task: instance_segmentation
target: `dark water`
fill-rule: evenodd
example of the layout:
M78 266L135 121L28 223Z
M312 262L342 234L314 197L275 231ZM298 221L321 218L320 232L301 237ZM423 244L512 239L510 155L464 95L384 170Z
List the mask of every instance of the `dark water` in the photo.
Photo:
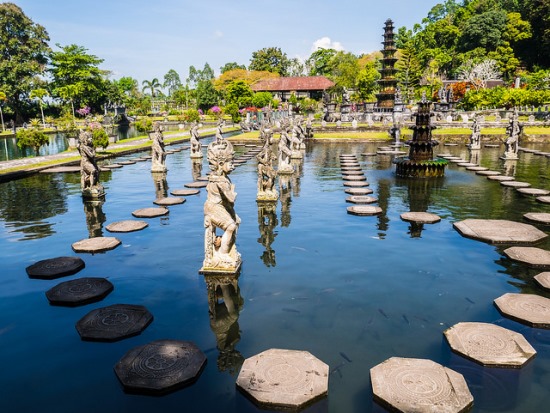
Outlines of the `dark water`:
M243 359L270 348L307 350L328 364L331 370L328 399L313 406L310 411L341 412L383 412L372 400L369 369L392 356L432 359L464 374L475 400L473 412L543 412L550 403L550 331L530 328L502 317L492 302L506 292L535 293L550 297L536 286L532 277L540 272L509 261L503 254L503 248L461 237L451 223L468 218L499 218L521 221L524 212L548 212L548 206L450 163L444 179L435 183L397 180L390 156L363 158L358 154L373 151L376 145L323 143L308 147L301 170L287 182L275 210L260 209L256 202L256 171L253 159L236 169L231 176L239 194L235 207L242 220L236 243L244 263L237 285L225 285L210 296L204 277L198 274L203 258L203 208L206 192L188 198L184 204L172 206L167 217L148 220L149 228L134 233L112 234L103 228L109 223L132 218L131 211L152 206L158 191L179 189L194 178L188 150L167 156L167 179L155 182L148 161L100 174L108 196L99 207L86 207L81 199L78 174L39 175L0 185L0 250L3 256L0 275L1 412L251 412L257 409L236 390L235 381ZM112 368L129 349L159 339L193 340L206 354L209 360L196 384L163 397L125 395ZM491 322L524 334L538 352L534 360L520 370L484 368L451 353L442 332L459 321ZM152 312L155 320L141 335L113 343L83 342L75 329L75 323L92 309L118 303L141 304ZM348 215L338 156L343 153L357 153L383 214L375 218ZM116 287L102 302L74 308L49 306L44 293L59 282L86 276L107 277ZM76 275L50 281L28 279L24 268L41 259L77 255L84 259L86 267ZM549 189L548 158L522 153L515 169L516 178ZM92 235L117 236L123 245L102 254L74 254L70 244ZM442 222L417 228L400 219L401 212L425 210L440 215ZM481 164L502 171L501 148L481 150ZM438 152L451 152L469 159L468 150L460 147L440 147ZM538 246L549 249L546 240Z

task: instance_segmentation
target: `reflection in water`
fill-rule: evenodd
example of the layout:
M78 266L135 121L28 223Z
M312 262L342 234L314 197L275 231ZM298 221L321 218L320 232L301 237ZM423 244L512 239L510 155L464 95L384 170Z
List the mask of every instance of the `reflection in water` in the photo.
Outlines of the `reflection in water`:
M291 189L290 176L286 175L279 175L279 190L281 205L281 227L288 227L291 221L290 206L292 201L291 194Z
M262 260L267 267L276 267L275 251L271 247L277 234L274 232L274 228L278 225L278 221L276 211L277 202L258 202L258 220L260 237L258 238L258 242L264 246L265 250L261 257Z
M303 175L303 159L292 159L291 163L293 166L295 171L291 176L290 174L291 180L292 195L299 198L300 190L300 179Z
M380 239L384 239L387 231L389 227L389 219L387 215L388 208L390 199L391 183L388 179L381 179L378 183L378 203L383 212L377 216L378 223L377 227L379 231L378 236Z
M83 200L87 226L89 234L89 238L102 237L103 235L103 225L106 221L106 217L102 209L104 201L102 200Z
M152 175L155 188L155 200L166 198L168 193L167 175L166 172L152 172Z
M479 161L480 151L478 150L470 150L470 153L469 162L473 164L479 164L480 160Z
M239 313L242 308L244 301L240 294L240 290L238 284L238 275L204 275L207 287L209 311L210 322L210 326L216 337L217 345L219 352L217 365L220 372L228 371L232 375L237 375L244 361L244 357L240 353L235 347L240 340L240 333L238 321Z
M505 160L504 163L504 175L508 176L515 177L516 174L517 160Z
M197 181L201 176L202 172L202 158L200 159L192 159L192 177L193 181Z

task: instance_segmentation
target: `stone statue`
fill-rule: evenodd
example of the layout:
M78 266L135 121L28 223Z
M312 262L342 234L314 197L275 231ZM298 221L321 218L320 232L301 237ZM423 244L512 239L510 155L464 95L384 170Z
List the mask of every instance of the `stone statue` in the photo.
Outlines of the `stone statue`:
M470 141L469 148L472 150L477 150L481 149L481 129L478 117L474 116L472 128L472 133L470 137Z
M81 188L83 197L90 199L99 198L104 195L104 189L99 180L99 168L96 162L95 157L96 154L93 145L93 137L91 131L85 130L80 132L78 140L78 148L81 158L80 168L81 170Z
M222 134L223 126L225 125L225 121L222 119L220 119L217 124L215 136L216 141L220 142L220 141L224 139Z
M207 187L208 194L204 207L205 247L205 258L200 272L205 274L212 273L237 273L241 265L241 255L236 251L235 241L240 219L233 208L237 194L234 186L228 176L234 168L233 163L234 150L230 142L224 139L220 142L214 141L208 145L207 155L211 171ZM221 236L216 234L217 228L224 232Z
M291 159L302 159L303 155L301 151L302 145L302 140L303 130L300 123L301 121L300 117L297 117L293 125L290 138L291 144Z
M506 130L507 130L508 137L505 141L505 151L503 159L518 159L519 141L522 129L521 125L519 124L518 117L518 112L516 108L513 115L510 120Z
M152 161L151 172L166 172L167 170L165 163L166 155L164 141L163 133L162 132L163 128L160 122L154 122L154 131L152 135Z
M312 139L313 137L313 129L311 119L309 116L306 122L305 133L305 138L308 139Z
M291 163L291 157L292 153L291 142L290 138L288 134L288 130L290 126L288 120L285 118L281 125L280 137L278 145L279 156L278 157L278 174L291 174L295 171Z
M201 144L199 140L199 135L198 131L199 127L199 123L195 121L193 125L190 130L190 157L193 158L202 158L203 156L202 150L201 148Z
M278 198L278 192L274 189L275 183L275 179L277 174L273 167L273 162L276 158L271 149L273 131L265 126L261 128L260 137L263 142L263 147L260 153L256 157L258 164L258 184L257 201L276 201Z

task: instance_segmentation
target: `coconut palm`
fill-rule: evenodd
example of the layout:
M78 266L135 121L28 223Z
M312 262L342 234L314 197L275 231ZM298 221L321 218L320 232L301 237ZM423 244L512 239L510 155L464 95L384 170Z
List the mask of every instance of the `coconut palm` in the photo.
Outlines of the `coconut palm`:
M40 89L35 89L31 91L30 96L31 99L38 99L38 101L41 113L43 128L45 128L46 127L44 118L43 105L43 100L46 96L50 96L47 90L39 88Z
M161 91L162 84L161 86L161 84L157 78L155 78L150 81L146 80L145 79L142 83L143 87L143 91L149 90L152 97L156 97Z

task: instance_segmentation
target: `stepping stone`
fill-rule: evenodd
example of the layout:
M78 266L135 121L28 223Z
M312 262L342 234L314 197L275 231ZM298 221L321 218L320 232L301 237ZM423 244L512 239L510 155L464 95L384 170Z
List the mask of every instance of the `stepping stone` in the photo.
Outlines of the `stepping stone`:
M200 194L200 190L196 189L180 189L178 190L170 191L171 195L178 196L188 196Z
M485 171L489 170L489 168L478 166L470 166L465 168L468 170L471 171Z
M145 208L136 210L132 212L133 217L144 218L152 218L166 215L170 212L167 208L161 207L152 207L148 208Z
M104 165L101 167L108 169L115 169L122 168L123 166L123 165L116 163L111 164Z
M491 148L497 148L501 146L497 144L496 144L485 144L484 147Z
M144 162L148 160L144 158L143 158L134 158L133 160L136 162Z
M454 143L444 143L444 146L458 146L458 144Z
M356 158L356 155L354 154L342 154L341 153L340 158L348 157L348 158L352 157L350 158Z
M550 213L527 213L522 216L529 221L530 221L543 224L550 224Z
M125 221L120 221L112 223L106 226L106 230L110 232L120 232L124 233L142 230L149 225L144 221L134 220L123 220Z
M450 162L453 163L458 163L456 164L464 163L467 161L465 160L460 158L458 159L450 159Z
M69 306L72 307L100 301L108 295L114 288L113 284L104 278L81 278L61 283L48 290L45 294L51 305Z
M446 157L452 157L454 156L450 153L439 153L441 154L436 154L437 157L445 158Z
M190 188L203 188L207 186L208 184L208 182L200 181L195 181L195 182L184 184L185 187Z
M550 196L540 196L536 198L537 201L543 203L550 204Z
M81 169L80 166L60 166L58 167L54 167L46 169L40 171L40 173L73 173L80 172Z
M463 162L456 164L461 167L474 167L479 166L478 164L467 162Z
M118 162L120 165L131 165L136 163L136 161L132 160L127 160Z
M152 159L152 156L150 155L146 155L141 158L148 160Z
M58 257L54 258L39 261L26 268L29 278L42 279L53 279L74 274L78 272L85 267L84 261L78 257Z
M503 182L510 181L515 181L515 178L510 176L498 175L494 175L496 176L487 176L487 179L495 181Z
M197 181L206 181L206 183L209 179L209 177L207 176L201 176L197 178Z
M346 198L346 202L357 204L367 204L374 203L378 202L378 198L370 196L362 196L354 195L356 196L351 196Z
M356 168L342 168L341 172L342 172L343 175L363 175L364 173L360 167Z
M345 181L366 181L366 177L363 175L351 175L345 174L347 175L342 175L342 179Z
M400 215L400 216L403 221L410 222L425 224L432 224L441 221L441 219L438 215L430 213L424 212L407 212Z
M531 186L531 184L525 182L515 181L502 181L500 184L503 186L507 187L520 188L526 188Z
M345 168L346 167L360 167L360 164L358 163L343 163L342 162L341 167Z
M76 252L96 253L108 251L113 249L117 247L121 244L120 240L114 237L95 237L81 240L76 242L72 244L72 249Z
M368 188L346 188L344 192L351 195L365 195L372 194L374 191L372 189Z
M493 324L476 322L461 322L446 330L444 334L452 350L457 353L484 366L517 368L521 367L536 355L536 351L522 335L513 331Z
M550 191L542 189L532 188L518 188L517 191L525 195L540 196L544 196L550 194Z
M345 181L343 184L344 186L349 187L365 187L371 185L367 182L363 181Z
M443 156L439 156L448 160L452 160L454 159L464 161L461 157L452 155L447 155Z
M153 321L153 316L145 307L138 305L116 304L109 306L96 309L91 311L79 320L76 324L76 328L82 340L111 342L138 335Z
M365 153L361 153L361 156L368 157L376 156L377 154L373 152L367 152Z
M165 198L158 199L152 202L157 205L164 206L176 205L181 204L185 202L185 198L177 197L163 197Z
M260 407L272 409L289 409L296 410L328 395L328 384L329 366L308 352L304 351L277 349L270 349L244 360L236 382L237 387L253 400Z
M532 327L550 329L550 299L538 295L532 294L507 293L494 300L494 304L503 315L521 323L526 324Z
M501 175L501 172L497 171L488 170L484 171L476 171L476 175L485 176L496 176Z
M350 206L352 207L347 207L347 211L349 214L361 216L368 216L377 215L381 213L382 213L382 209L380 207L372 206Z
M207 360L206 356L193 342L176 340L158 340L129 350L115 365L114 370L125 391L132 393L138 393L158 395L165 394L184 387L193 383L197 380L202 372Z
M473 398L462 375L452 370L430 360L408 358L392 357L372 368L370 372L374 398L378 403L392 411L425 413L434 412L456 413L468 411L473 404Z
M513 221L503 220L467 219L463 221L456 222L452 225L462 236L491 243L502 243L521 244L534 243L545 239L548 235L529 224L521 223Z
M521 262L529 266L536 267L550 268L550 252L539 248L533 247L512 247L503 251L506 256L511 259L515 261Z
M535 281L542 287L548 290L550 290L550 272L544 272L540 273L534 277Z

